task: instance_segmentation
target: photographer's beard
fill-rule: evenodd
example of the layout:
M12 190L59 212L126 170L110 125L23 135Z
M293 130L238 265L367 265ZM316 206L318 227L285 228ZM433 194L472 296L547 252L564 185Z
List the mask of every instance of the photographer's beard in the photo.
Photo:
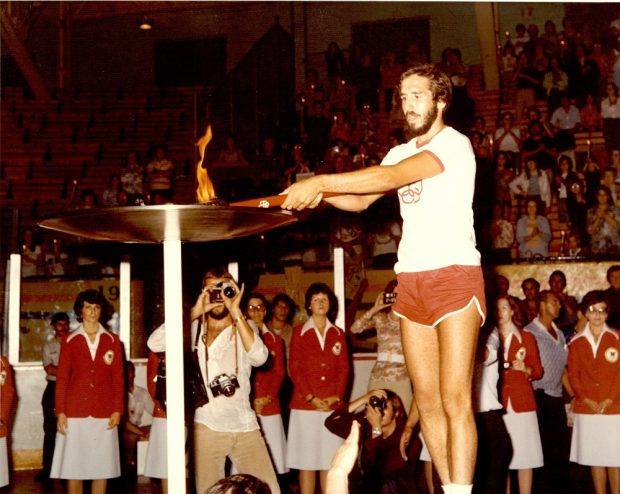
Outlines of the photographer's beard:
M228 309L224 306L220 307L222 308L217 308L217 307L210 311L208 315L211 319L219 321L224 319L230 315L230 313Z

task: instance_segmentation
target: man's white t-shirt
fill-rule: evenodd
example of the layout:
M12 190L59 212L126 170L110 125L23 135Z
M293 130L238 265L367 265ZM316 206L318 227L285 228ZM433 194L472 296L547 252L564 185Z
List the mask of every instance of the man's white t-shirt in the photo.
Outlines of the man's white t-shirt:
M398 251L398 261L395 266L396 273L405 272L417 272L441 268L453 265L480 265L480 255L476 248L472 206L476 168L475 158L471 144L467 137L450 127L445 127L428 142L417 144L417 138L391 149L382 162L382 166L394 165L406 158L422 152L431 153L441 163L442 171L439 175L401 187L398 191L401 215L403 219L403 232Z

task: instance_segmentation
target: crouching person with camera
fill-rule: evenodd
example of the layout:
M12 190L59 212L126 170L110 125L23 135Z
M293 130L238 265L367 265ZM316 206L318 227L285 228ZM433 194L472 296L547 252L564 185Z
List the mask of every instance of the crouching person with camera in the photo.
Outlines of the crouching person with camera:
M413 464L403 458L400 452L400 440L406 424L407 416L400 397L394 392L384 389L379 390L375 389L333 412L325 421L326 427L333 433L346 438L350 431L352 422L356 420L361 424L359 444L361 451L359 458L349 475L349 493L375 493L386 492L403 494L416 492ZM409 455L413 459L414 455Z
M196 409L194 417L195 477L197 494L202 494L217 481L225 477L225 463L228 456L240 473L251 474L266 482L275 494L280 492L273 466L255 414L250 403L250 378L252 367L259 367L267 360L268 351L261 339L249 326L240 307L243 292L224 268L214 268L205 274L202 284L202 291L191 311L191 339L206 391L206 403Z

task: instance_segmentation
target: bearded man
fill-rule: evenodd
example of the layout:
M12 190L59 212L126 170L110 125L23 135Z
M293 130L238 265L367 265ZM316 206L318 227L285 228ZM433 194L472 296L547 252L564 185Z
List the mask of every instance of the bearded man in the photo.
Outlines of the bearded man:
M471 404L471 386L476 340L486 312L480 254L476 249L472 205L476 169L474 154L469 139L444 123L443 116L452 98L451 82L447 75L432 64L413 66L402 74L399 87L401 106L408 124L411 140L390 150L380 165L347 173L320 175L293 185L284 192L287 196L281 207L295 211L315 207L323 200L323 193L341 194L325 198L326 202L346 211L362 211L387 192L397 188L403 222L403 233L395 266L399 290L393 310L401 317L401 331L406 362L415 392L423 434L446 493L458 494L471 492L477 445L476 431Z

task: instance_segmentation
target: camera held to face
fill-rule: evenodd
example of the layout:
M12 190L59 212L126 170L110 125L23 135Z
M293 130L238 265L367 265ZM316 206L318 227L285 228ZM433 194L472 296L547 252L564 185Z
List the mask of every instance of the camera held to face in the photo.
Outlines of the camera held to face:
M236 391L236 389L240 387L237 377L234 374L230 375L224 374L220 374L212 380L209 386L211 390L214 397L216 397L221 394L227 397L230 397L234 395Z
M380 411L381 415L383 415L387 405L386 399L382 397L374 396L374 395L370 397L369 401L369 405L374 408Z
M386 304L392 304L395 302L396 298L396 292L384 292L383 297L383 303Z
M223 302L223 295L227 298L232 298L237 293L232 283L226 281L222 281L216 285L216 286L209 290L209 299L211 303Z

